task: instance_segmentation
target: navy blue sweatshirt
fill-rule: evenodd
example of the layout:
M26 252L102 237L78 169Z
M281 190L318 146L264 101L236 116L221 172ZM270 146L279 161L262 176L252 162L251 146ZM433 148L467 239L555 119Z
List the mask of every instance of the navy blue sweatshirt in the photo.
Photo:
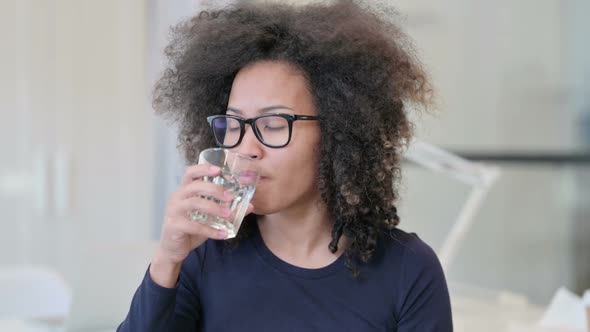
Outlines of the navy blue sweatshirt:
M236 248L231 249L222 241L209 240L189 254L183 263L176 288L164 288L154 283L147 272L132 301L129 314L116 331L125 332L168 331L172 332L213 331L229 332L236 331L297 331L353 331L444 332L453 331L449 295L442 268L433 250L416 236L397 229L380 241L370 263L358 264L360 275L355 279L345 266L347 256L343 255L325 268L309 269L293 266L281 260L266 247L256 227L254 235L241 241Z

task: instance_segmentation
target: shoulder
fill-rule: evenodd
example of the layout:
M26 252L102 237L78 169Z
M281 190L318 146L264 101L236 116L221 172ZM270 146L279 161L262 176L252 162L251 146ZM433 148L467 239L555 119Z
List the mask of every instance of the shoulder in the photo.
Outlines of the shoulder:
M394 229L382 237L377 253L380 269L384 270L391 283L392 282L397 294L411 295L407 293L409 292L432 287L441 287L446 289L446 279L438 257L433 249L425 242L414 233L409 233L399 229Z
M183 262L182 266L182 270L186 273L193 275L200 275L204 270L206 265L211 261L216 261L222 257L224 248L223 241L218 241L209 239L204 242L198 247L192 250L188 255Z
M230 243L226 241L209 239L190 253L186 260L194 268L198 268L202 273L206 273L229 269L236 269L242 266L244 263L251 262L254 254L254 247L251 239L242 239L237 243Z
M452 330L450 307L450 300L445 276L439 260L434 250L414 233L408 233L402 230L396 229L382 239L384 260L388 262L398 262L398 264L390 264L396 268L395 288L397 296L395 302L396 316L401 326L413 326L419 330L439 330L443 331ZM440 329L432 326L445 327Z
M381 236L379 241L378 250L378 255L383 255L382 259L390 262L395 261L402 264L402 269L406 271L409 269L439 269L440 263L434 250L415 233L409 233L396 228Z

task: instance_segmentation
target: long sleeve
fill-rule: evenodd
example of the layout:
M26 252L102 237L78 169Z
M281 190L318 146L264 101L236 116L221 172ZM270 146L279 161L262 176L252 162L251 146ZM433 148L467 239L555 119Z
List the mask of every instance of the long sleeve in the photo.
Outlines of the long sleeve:
M408 332L412 331L427 332L453 332L453 327L450 300L445 277L439 261L434 251L422 241L418 240L405 249L403 260L404 269L403 286L407 291L400 304L400 313L398 321L398 332Z
M148 269L133 298L128 315L118 328L117 332L192 332L197 331L200 307L197 285L200 267L198 255L194 250L183 263L177 285L173 288L164 288L155 283L151 278Z

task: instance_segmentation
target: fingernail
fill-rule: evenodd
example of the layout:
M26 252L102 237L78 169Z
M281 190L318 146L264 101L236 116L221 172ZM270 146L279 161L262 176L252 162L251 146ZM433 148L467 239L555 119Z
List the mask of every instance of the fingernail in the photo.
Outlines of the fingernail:
M219 238L225 239L226 237L227 239L227 232L225 231L219 231L218 234Z
M229 217L231 213L232 212L228 209L224 209L223 213L225 217Z
M220 168L216 166L210 166L209 170L211 174L212 173L216 173L220 171Z

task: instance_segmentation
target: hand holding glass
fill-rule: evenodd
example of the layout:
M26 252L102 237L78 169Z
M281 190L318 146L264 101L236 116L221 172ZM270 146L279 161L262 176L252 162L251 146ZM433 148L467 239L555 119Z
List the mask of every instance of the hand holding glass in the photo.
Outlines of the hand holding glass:
M192 220L205 224L217 229L226 231L228 235L228 239L236 236L240 227L249 204L254 194L259 176L254 163L253 159L229 150L220 148L211 148L202 151L199 156L199 164L209 164L217 166L221 168L221 175L213 177L203 177L203 180L222 186L235 197L229 202L224 202L208 197L204 198L214 201L218 204L225 205L232 212L228 218L223 218L196 211L192 215Z

